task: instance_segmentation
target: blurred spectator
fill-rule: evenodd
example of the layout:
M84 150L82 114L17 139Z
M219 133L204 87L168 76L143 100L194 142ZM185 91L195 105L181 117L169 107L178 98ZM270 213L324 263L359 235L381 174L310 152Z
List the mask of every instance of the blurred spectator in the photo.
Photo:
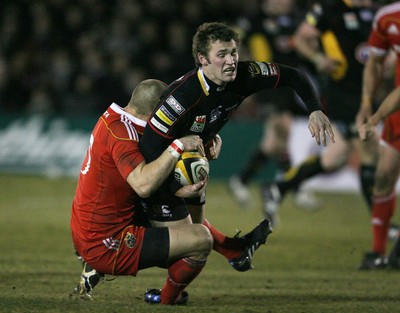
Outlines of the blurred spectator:
M248 4L238 0L220 1L211 0L194 2L187 0L82 0L78 1L64 0L42 0L32 1L23 0L19 1L0 1L0 113L43 113L74 114L78 108L90 114L98 115L113 101L124 103L128 98L133 85L146 78L155 78L169 82L177 78L180 73L190 70L194 65L191 56L191 36L202 22L215 20L233 22L240 13L252 9L256 0L251 0Z

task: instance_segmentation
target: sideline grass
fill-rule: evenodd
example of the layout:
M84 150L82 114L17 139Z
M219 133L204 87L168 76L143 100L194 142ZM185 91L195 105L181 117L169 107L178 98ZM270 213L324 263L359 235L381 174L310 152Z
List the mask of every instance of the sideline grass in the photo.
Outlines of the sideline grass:
M184 312L209 313L213 312L246 313L305 312L309 313L334 312L398 312L400 307L399 271L360 272L356 270L364 251L369 249L371 237L368 214L360 197L356 194L324 193L318 194L324 205L322 211L306 212L294 207L290 197L284 201L281 211L281 224L270 237L267 245L260 248L254 258L254 270L244 273L235 272L221 256L213 252L205 269L199 277L188 289L190 296L189 304L184 307L154 306L145 304L142 300L143 291L148 287L161 287L165 278L165 271L157 268L141 271L137 277L119 277L96 287L93 302L80 301L70 296L79 276L80 266L72 254L69 227L70 206L76 184L75 179L58 179L50 180L38 177L0 175L0 312L105 312ZM250 230L263 218L260 209L242 211L231 199L224 182L210 182L208 190L208 218L216 227L233 236L237 227L244 233ZM257 188L253 185L252 190L256 206L260 205Z

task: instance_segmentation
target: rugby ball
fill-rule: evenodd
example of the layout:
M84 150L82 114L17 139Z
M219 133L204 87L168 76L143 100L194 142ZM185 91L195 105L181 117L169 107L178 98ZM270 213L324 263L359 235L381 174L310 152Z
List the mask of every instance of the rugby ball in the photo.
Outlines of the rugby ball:
M209 164L207 158L202 156L196 151L190 152L183 152L175 167L174 174L175 179L183 186L193 184L198 182L204 179L209 173Z

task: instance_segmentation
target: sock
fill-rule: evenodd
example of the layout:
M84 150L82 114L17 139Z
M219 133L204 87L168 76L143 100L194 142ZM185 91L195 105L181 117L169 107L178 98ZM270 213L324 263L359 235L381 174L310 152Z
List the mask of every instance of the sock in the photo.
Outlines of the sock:
M324 169L322 167L319 156L312 156L307 159L298 166L292 168L285 173L281 181L277 183L277 184L282 196L289 190L294 190L298 189L299 185L305 180L316 175L324 172Z
M370 165L361 165L360 170L360 180L361 190L368 207L368 210L371 211L372 209L372 192L374 184L374 178L375 174L376 166Z
M390 258L400 258L400 236L399 236L396 241L394 245L390 254Z
M244 245L243 241L238 238L234 237L228 237L219 231L215 228L205 219L203 223L209 230L212 236L214 241L213 245L213 249L227 258L230 259L236 258L241 256L244 250Z
M244 169L241 173L240 178L243 184L247 184L254 175L266 162L269 159L267 155L264 154L261 150L262 149L257 149L250 157Z
M394 212L395 206L395 193L390 194L392 195L387 196L377 197L373 197L372 216L373 239L372 246L372 251L379 253L381 255L385 255L386 251L386 247L388 236L388 232L390 225L390 220Z
M161 291L161 304L174 304L182 291L197 277L204 267L206 263L206 260L202 261L195 261L186 257L175 262L169 266L168 271L168 277L164 286Z

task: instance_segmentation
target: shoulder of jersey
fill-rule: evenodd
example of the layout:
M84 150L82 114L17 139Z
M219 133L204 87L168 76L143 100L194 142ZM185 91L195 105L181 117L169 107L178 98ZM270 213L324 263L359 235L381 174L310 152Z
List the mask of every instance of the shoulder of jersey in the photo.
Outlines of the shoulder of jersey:
M117 139L122 140L133 140L138 141L139 137L137 127L130 119L123 115L118 114L117 116L113 117L110 121L106 121L106 125L111 135Z

